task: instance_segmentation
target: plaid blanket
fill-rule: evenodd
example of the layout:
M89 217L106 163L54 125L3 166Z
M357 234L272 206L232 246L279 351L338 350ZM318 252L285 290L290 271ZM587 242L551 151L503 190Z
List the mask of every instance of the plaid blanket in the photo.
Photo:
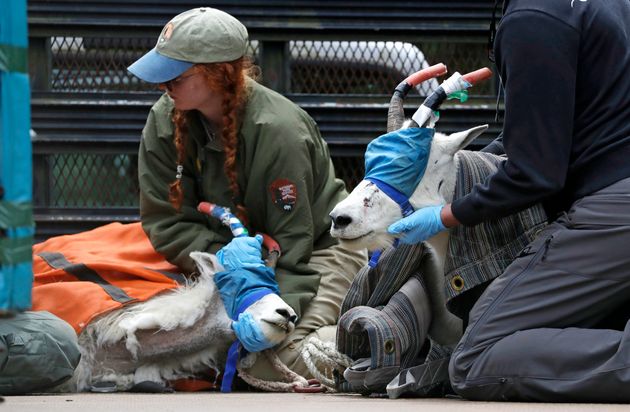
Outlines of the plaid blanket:
M522 249L526 247L547 224L547 217L541 205L536 205L527 209L509 216L492 220L469 227L461 225L450 230L448 250L444 265L445 287L448 309L462 319L467 319L469 312L477 298L490 281L501 275ZM458 155L458 171L454 199L460 198L471 192L474 185L481 183L498 168L499 164L504 161L504 157L482 152L460 151Z
M360 270L352 284L342 304L341 313L337 334L337 349L355 360L370 359L364 374L370 374L375 381L371 386L382 387L397 373L400 368L416 364L425 341L430 321L430 312L421 269L423 260L427 253L424 244L404 245L397 248L389 248L383 252L376 267L372 268L367 265ZM391 268L396 268L396 275L392 276ZM361 377L362 382L367 377Z

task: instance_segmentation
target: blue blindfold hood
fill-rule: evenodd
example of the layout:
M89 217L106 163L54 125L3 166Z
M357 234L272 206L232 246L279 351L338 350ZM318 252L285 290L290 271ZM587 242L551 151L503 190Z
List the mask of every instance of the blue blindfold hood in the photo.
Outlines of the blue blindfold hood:
M375 139L368 145L365 155L365 179L375 179L383 182L393 187L409 198L416 188L423 176L427 166L430 150L431 142L435 133L435 129L427 128L409 128L395 131L385 134Z
M228 314L233 319L237 319L240 308L242 304L249 296L262 291L268 291L279 295L279 290L273 269L262 265L260 266L235 269L214 274L214 279Z

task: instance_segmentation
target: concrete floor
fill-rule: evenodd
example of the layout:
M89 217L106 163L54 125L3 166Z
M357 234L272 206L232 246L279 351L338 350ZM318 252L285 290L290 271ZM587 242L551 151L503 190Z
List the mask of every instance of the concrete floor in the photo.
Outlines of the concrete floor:
M90 394L19 396L5 397L4 402L0 404L0 412L61 412L123 412L127 411L140 412L183 412L238 412L242 411L283 412L382 412L390 411L401 412L407 411L422 412L453 412L464 411L487 412L507 411L512 412L563 412L594 412L630 411L630 405L576 404L506 403L471 402L453 399L399 399L395 400L366 398L359 395L339 394L311 394L239 393L223 394L217 392L158 394Z

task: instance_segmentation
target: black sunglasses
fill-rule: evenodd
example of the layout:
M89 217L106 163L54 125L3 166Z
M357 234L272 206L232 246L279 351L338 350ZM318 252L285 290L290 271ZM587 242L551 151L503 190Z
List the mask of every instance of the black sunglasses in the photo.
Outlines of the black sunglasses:
M185 75L187 76L181 75L171 80L162 83L169 92L172 91L173 88L178 85L184 80L197 74L198 73L191 73L193 74Z

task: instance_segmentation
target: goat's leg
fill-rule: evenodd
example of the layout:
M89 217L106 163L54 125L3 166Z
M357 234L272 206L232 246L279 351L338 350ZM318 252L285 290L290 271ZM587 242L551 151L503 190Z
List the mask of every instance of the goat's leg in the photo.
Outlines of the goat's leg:
M101 346L96 354L96 359L105 358L110 362L115 360L131 363L158 362L163 359L189 355L206 349L211 346L216 347L218 351L227 352L227 348L236 338L231 328L229 319L217 319L217 314L207 310L203 317L192 326L187 328L177 328L173 330L137 330L134 335L138 343L137 348L134 352L128 351L128 346L124 340Z
M217 369L224 364L227 350L236 337L231 328L229 318L217 311L215 305L210 304L206 307L205 314L190 327L179 327L172 330L136 330L133 336L136 341L133 347L135 351L130 351L124 335L118 332L109 334L107 328L118 328L118 322L124 314L111 314L89 325L79 338L84 354L80 368L79 390L88 389L91 382L109 380L116 382L123 380L126 386L118 385L120 389L126 389L141 378L142 374L133 377L137 369L143 365L162 365L161 375L173 377L179 372L185 375L191 375L196 367L208 367ZM113 342L101 336L119 335L118 339ZM157 381L157 374L152 372L147 380ZM129 374L133 379L127 379Z

